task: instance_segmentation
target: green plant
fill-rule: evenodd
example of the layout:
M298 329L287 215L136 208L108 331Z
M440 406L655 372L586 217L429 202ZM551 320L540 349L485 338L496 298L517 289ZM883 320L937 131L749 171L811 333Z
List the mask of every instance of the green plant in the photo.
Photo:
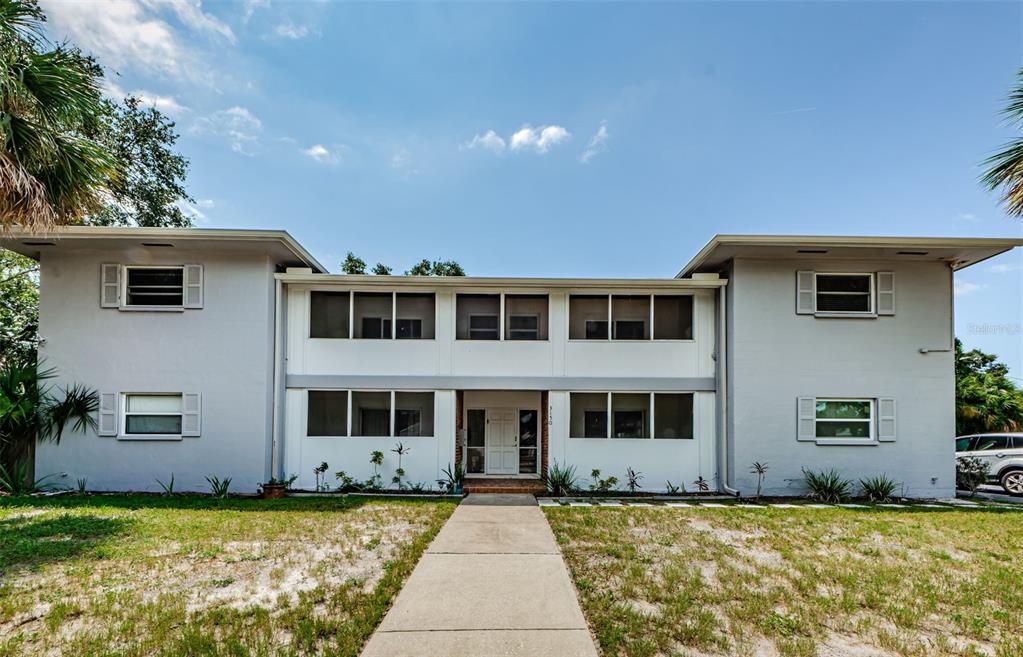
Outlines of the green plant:
M676 495L687 492L685 490L684 484L676 485L672 484L670 481L666 481L665 488L666 486L666 492L671 495Z
M898 485L898 484L886 475L882 474L872 477L864 478L859 480L859 484L862 490L863 495L871 501L878 502L884 502L891 499Z
M222 480L218 476L205 477L210 486L212 496L218 499L223 499L227 498L232 478L227 477Z
M576 489L577 485L576 466L562 466L555 460L549 468L545 477L545 482L548 492L556 496L561 496L568 495Z
M163 495L169 497L174 495L174 488L175 478L172 472L168 483L165 483L159 479L154 479L163 490Z
M350 492L359 490L361 487L354 478L349 475L344 471L335 472L335 477L339 484L337 488L338 492Z
M843 501L849 498L852 488L852 481L843 478L834 468L824 471L813 471L804 467L802 470L805 484L808 490L808 497L826 503L835 503Z
M757 485L755 498L758 502L760 498L762 490L762 484L769 467L766 463L762 463L754 460L749 473L757 475Z
M641 486L638 482L645 477L641 472L637 472L633 468L629 467L627 469L627 486L630 492L635 493Z
M328 470L329 466L327 462L321 462L321 464L313 469L315 477L315 490L319 492L326 489L324 481L324 473Z
M614 475L603 479L601 477L601 470L597 469L591 470L591 476L594 482L589 487L590 491L597 492L607 492L614 489L618 482L618 480Z
M78 494L82 495L86 494L87 490L87 478L83 477L77 479L77 490Z
M290 488L298 478L298 475L293 474L286 479L278 479L275 477L271 477L266 483L266 485L274 486L279 485L283 485L286 489L290 489Z
M55 475L50 475L34 480L28 462L21 461L16 463L8 468L0 462L0 490L14 496L23 496L43 490L49 485L43 483Z
M398 490L404 490L405 486L403 479L406 474L402 466L402 457L410 452L410 448L405 446L402 442L398 442L392 451L398 455L398 466L395 471L395 474L392 478L392 482L397 486Z
M407 488L410 492L419 494L429 492L433 489L431 486L422 482L417 482L411 485Z
M975 495L980 486L988 481L990 466L987 461L974 457L962 457L956 459L956 485L957 489L969 491L971 496Z
M370 461L374 468L374 473L370 480L367 481L366 489L379 490L382 486L382 480L379 471L379 467L384 463L384 452L377 450L372 452Z
M438 486L450 493L458 492L462 486L466 472L464 467L460 463L453 471L449 461L448 467L441 472L446 477L437 480Z
M710 491L710 484L701 474L697 479L692 482L699 492L706 492Z

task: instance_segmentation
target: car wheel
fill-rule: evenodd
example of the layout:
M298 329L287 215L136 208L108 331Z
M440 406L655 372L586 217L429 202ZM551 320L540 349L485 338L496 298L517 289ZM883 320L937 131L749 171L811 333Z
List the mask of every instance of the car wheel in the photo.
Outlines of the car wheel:
M1023 495L1023 470L1011 470L1002 475L1000 482L1002 487L1009 493L1015 495Z

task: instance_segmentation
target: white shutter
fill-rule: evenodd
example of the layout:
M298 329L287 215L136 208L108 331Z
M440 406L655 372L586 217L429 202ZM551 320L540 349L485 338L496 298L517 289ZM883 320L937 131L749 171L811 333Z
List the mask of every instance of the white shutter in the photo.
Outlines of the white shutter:
M118 433L117 393L99 393L98 421L97 434L100 436L116 436Z
M894 398L878 398L878 412L877 437L878 441L887 442L895 441L896 437L896 402Z
M814 314L815 310L815 277L813 271L796 271L797 281L796 314Z
M120 278L121 266L117 264L101 264L101 307L106 308L118 308L120 305Z
M895 303L894 272L877 272L877 315L895 315Z
M183 279L183 308L197 309L203 307L203 269L202 265L194 264L184 266Z
M816 399L813 397L799 397L797 400L797 408L798 440L816 440Z
M200 436L201 422L201 399L199 393L184 393L182 396L183 411L182 416L182 431L181 435L185 437L196 437Z

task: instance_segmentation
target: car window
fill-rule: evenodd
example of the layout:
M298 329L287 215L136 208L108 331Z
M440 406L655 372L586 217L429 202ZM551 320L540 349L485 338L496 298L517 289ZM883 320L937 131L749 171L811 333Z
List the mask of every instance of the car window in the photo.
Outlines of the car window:
M1016 436L1012 438L1013 443L1013 447L1017 449L1023 449L1023 436Z
M986 451L1006 449L1009 447L1010 441L1010 437L1006 436L978 436L977 443L974 449L978 451Z
M956 444L955 451L959 452L970 451L970 447L973 437L962 437L956 439Z

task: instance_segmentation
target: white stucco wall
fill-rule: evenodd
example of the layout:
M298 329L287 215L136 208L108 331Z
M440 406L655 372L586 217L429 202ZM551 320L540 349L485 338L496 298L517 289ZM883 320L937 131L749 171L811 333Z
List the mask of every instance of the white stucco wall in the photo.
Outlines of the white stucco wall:
M232 491L253 492L269 473L270 381L272 374L273 265L267 256L164 249L141 249L121 254L97 251L62 252L41 257L40 335L46 340L39 352L46 366L58 368L62 381L77 381L101 392L197 392L202 394L201 436L177 440L143 441L85 435L67 435L59 445L40 444L36 459L36 476L58 475L49 481L74 488L77 478L87 478L91 490L160 490L155 478L168 481L173 472L176 490L209 490L205 475L232 476ZM176 265L198 263L204 266L204 308L180 312L124 312L100 307L100 263Z
M824 469L833 467L850 479L885 474L900 482L906 495L921 497L951 496L954 492L954 388L953 353L945 352L921 354L919 349L949 349L952 343L952 276L947 264L935 262L908 262L904 259L879 261L792 261L735 259L729 285L731 322L729 399L731 483L745 495L754 492L756 480L748 471L753 460L769 463L764 492L775 494L803 493L801 468ZM897 436L895 442L852 446L825 446L797 441L797 397L895 397L897 405ZM825 318L795 314L795 284L797 270L860 272L894 271L896 276L896 315L869 319Z

